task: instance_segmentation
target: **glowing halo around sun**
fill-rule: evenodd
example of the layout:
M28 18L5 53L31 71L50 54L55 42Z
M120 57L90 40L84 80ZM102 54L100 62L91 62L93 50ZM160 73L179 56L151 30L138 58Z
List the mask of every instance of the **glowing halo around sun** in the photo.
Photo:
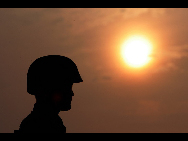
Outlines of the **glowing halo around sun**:
M141 36L135 36L131 37L127 40L126 40L122 46L122 52L121 50L122 56L123 58L126 63L127 64L132 67L137 68L141 67L147 64L151 60L150 55L152 50L152 46L149 41L145 38Z

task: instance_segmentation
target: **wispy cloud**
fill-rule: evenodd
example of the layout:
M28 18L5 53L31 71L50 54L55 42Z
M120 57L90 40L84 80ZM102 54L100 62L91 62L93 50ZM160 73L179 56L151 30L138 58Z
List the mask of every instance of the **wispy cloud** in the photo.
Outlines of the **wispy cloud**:
M178 62L182 60L183 59L187 59L188 57L188 45L186 44L187 45L176 46L172 46L165 49L163 49L159 52L156 52L151 55L151 59L152 58L157 62L157 66L155 70L154 70L151 72L157 73L169 71L188 72L181 66L179 66ZM186 64L185 65L186 67Z
M74 33L76 32L77 33L87 30L91 28L99 26L103 26L111 23L112 21L117 20L117 18L121 17L125 19L133 18L140 15L141 14L147 13L151 13L153 17L154 16L160 16L160 15L165 13L165 9L159 9L141 8L98 8L88 8L90 9L84 8L78 8L74 9L60 9L61 12L57 15L61 16L58 18L63 18L64 22L70 26L70 30Z

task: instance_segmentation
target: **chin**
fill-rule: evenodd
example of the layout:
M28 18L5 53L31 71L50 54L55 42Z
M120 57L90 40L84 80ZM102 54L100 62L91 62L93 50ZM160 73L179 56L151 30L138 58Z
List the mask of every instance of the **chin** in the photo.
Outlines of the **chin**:
M71 109L71 105L64 105L59 109L62 111L67 111Z

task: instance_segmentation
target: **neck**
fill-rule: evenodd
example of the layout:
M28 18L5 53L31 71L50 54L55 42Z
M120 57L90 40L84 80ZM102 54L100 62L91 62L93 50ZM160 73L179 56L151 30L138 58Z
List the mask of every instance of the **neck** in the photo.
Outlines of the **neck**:
M47 113L52 114L57 114L58 115L60 111L59 109L54 106L56 105L53 105L53 104L49 102L45 102L37 101L34 106L34 110L36 111L37 110L38 111Z

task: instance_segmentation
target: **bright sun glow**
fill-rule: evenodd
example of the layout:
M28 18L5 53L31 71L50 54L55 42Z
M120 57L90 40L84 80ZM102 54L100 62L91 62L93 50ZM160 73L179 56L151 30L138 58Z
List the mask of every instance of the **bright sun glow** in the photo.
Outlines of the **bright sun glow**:
M145 65L149 62L151 58L148 56L151 54L152 46L149 41L144 38L140 36L134 36L130 38L123 44L122 49L122 55L125 62L130 66L136 68L141 67Z

